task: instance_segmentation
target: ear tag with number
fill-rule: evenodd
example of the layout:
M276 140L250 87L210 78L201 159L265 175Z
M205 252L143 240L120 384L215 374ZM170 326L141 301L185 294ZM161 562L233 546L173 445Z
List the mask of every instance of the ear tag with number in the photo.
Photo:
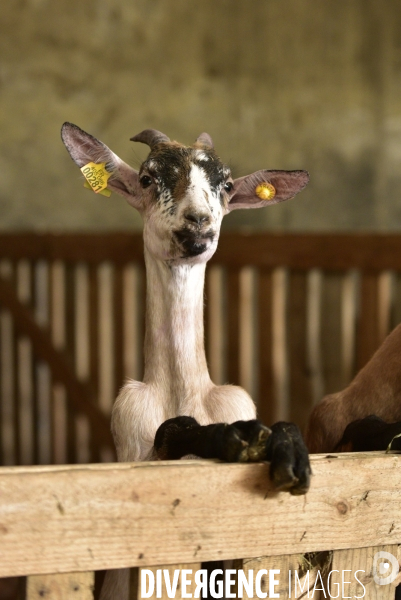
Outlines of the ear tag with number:
M104 195L108 197L111 195L111 191L107 188L107 184L108 180L111 175L105 168L106 163L105 162L97 164L92 162L82 166L81 171L86 179L87 180L84 184L84 187L91 189L96 193Z
M263 200L270 200L275 197L276 193L276 189L275 188L271 183L267 182L262 182L256 187L255 192L258 197Z

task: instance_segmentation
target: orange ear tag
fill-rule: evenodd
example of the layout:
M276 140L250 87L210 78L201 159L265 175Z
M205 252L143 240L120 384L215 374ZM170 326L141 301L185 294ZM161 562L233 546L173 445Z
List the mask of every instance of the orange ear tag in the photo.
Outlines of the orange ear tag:
M262 182L256 187L255 192L258 197L263 200L270 200L275 197L276 193L276 189L275 188L271 183L267 182Z
M107 182L111 175L105 168L106 163L105 162L98 164L91 162L83 166L81 169L80 169L87 181L84 183L84 187L91 189L96 193L104 195L108 197L111 195L111 190L107 189Z

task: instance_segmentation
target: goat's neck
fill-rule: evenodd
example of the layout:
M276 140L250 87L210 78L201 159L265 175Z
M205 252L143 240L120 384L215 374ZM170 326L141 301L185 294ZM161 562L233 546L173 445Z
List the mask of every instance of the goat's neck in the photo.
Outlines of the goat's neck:
M204 348L203 305L204 300L203 295L206 264L169 266L149 254L145 249L147 285L145 350L145 367L144 382L155 385L168 396L168 402L174 405L176 409L185 408L188 401L199 401L211 385Z

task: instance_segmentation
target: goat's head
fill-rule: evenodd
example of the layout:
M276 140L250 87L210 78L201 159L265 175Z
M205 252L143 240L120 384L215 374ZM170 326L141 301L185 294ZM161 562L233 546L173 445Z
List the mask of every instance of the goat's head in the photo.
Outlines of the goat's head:
M277 203L292 197L307 185L309 177L306 171L269 171L263 170L233 181L229 167L221 162L214 150L210 136L204 133L199 136L193 146L188 147L172 141L162 133L154 130L145 130L130 140L149 144L151 151L138 172L125 163L105 145L73 124L65 123L62 129L62 139L74 161L80 168L90 162L106 164L106 170L112 173L107 186L126 198L142 215L144 222L144 239L148 251L158 258L175 264L184 263L206 262L213 254L216 248L223 216L232 210L239 208L255 208ZM270 184L271 198L265 198L260 186L265 182Z

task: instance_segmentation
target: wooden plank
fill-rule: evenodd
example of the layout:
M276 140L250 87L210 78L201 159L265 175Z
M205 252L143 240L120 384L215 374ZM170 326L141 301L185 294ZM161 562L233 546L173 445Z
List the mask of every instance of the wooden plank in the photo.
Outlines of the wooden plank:
M337 392L342 389L343 380L342 344L341 331L342 317L341 310L342 288L342 276L336 273L328 273L323 275L322 298L322 316L321 339L322 360L324 387L322 395Z
M264 424L272 424L277 409L274 405L275 399L273 388L272 353L272 274L270 270L261 269L259 273L258 282L258 289L257 312L258 322L257 326L258 340L258 364L259 368L258 379L259 386L258 403L258 416Z
M92 265L89 270L89 304L90 310L89 314L90 324L89 323L90 331L90 381L96 397L98 398L99 378L99 358L98 354L99 350L99 330L98 323L99 301L98 279L97 268Z
M30 233L16 234L2 233L0 237L0 256L14 260L26 259L35 260L45 258L50 261L62 260L68 263L75 263L81 261L94 265L104 261L110 260L116 263L124 264L130 261L143 261L143 238L141 233L135 234L116 232L115 233L65 234L40 234Z
M290 410L289 417L291 421L302 427L306 424L306 420L313 405L310 382L310 373L308 367L307 342L307 278L304 272L294 271L289 274L288 308L288 345Z
M56 349L64 350L66 342L66 301L65 278L65 265L60 261L54 261L51 267L51 278L50 313L51 333L52 343ZM53 412L52 416L53 422L53 464L65 464L67 462L67 436L68 430L66 390L61 384L54 384L52 391L53 395L52 404Z
M342 388L348 385L355 374L356 352L357 307L358 303L358 283L359 275L357 271L351 270L344 275L342 284L341 301L341 330L342 348L341 352L342 362Z
M0 576L95 570L187 562L232 559L247 556L270 556L401 543L401 512L401 455L370 453L311 457L313 475L310 493L300 497L274 492L269 481L267 464L233 465L203 461L189 461L56 467L20 467L0 469Z
M223 264L229 267L239 267L251 264L256 267L273 268L280 266L287 266L294 269L305 269L320 268L325 270L340 271L352 268L358 268L370 272L376 272L387 269L401 270L401 255L395 256L401 249L401 240L399 234L362 234L358 233L346 234L294 234L290 233L280 234L269 232L269 234L246 233L225 233L221 235L219 243L219 250L212 259L212 264Z
M323 274L321 270L317 269L312 269L307 275L307 361L310 380L311 400L312 404L315 404L321 400L323 396L324 384L322 358L322 298Z
M258 402L257 391L255 379L256 365L255 330L255 273L253 267L247 267L240 270L239 283L239 383L249 394L257 405Z
M113 311L113 285L114 275L112 264L108 262L100 265L98 271L99 308L98 319L99 341L99 388L98 397L99 407L105 415L110 415L115 395L114 368L114 332Z
M379 546L355 549L336 550L333 554L332 570L333 572L330 578L330 590L334 598L339 593L342 598L352 597L362 597L368 600L394 600L395 592L395 587L390 583L385 585L381 585L375 581L375 576L381 580L391 574L393 569L391 562L382 557L373 558L380 552L385 552L390 554L397 558L398 547L397 544L391 544ZM380 567L383 563L383 574L380 573Z
M64 384L70 395L69 398L74 409L87 415L96 425L93 432L103 444L112 444L108 419L101 414L91 400L92 396L91 390L85 385L76 379L67 359L61 351L55 349L51 342L49 333L38 326L27 308L19 303L15 293L6 281L0 279L0 302L11 312L16 326L20 332L28 336L37 355L49 364L55 380Z
M238 268L251 264L256 267L273 268L280 266L289 266L295 269L304 269L319 268L331 270L346 270L350 268L357 268L374 271L388 269L401 270L401 238L399 234L366 234L362 233L324 234L263 233L259 234L231 233L227 232L220 235L219 250L211 261L215 264L223 264ZM141 234L117 233L66 234L4 233L0 236L0 257L5 257L15 260L26 259L37 260L44 257L50 260L64 260L68 262L84 261L92 266L108 260L118 264L143 260L143 239Z
M240 379L240 367L239 363L240 349L239 335L240 331L239 310L240 280L239 282L240 271L236 269L228 269L226 275L226 295L225 299L227 315L227 375L228 383L239 385Z
M16 373L15 373L17 361L15 355L17 350L15 340L13 320L9 311L5 310L1 306L0 315L0 380L1 402L1 441L2 449L1 456L3 465L16 465L18 453L17 444L16 412L15 408L16 402Z
M363 273L361 278L360 301L360 309L357 334L357 358L356 362L358 372L368 362L379 346L380 342L378 310L378 279L377 275L370 273Z
M44 361L35 361L34 370L36 411L35 419L37 464L50 464L52 460L52 418L51 395L52 384L51 379L51 373L48 364ZM34 308L35 320L40 327L49 331L50 327L50 281L49 264L44 259L36 263L33 275L34 287Z
M32 575L27 578L26 595L26 600L41 600L43 597L47 600L93 600L94 580L94 572L84 572L82 573L50 574L51 575Z
M140 327L140 321L144 311L144 307L141 302L141 274L137 265L133 264L128 264L123 271L123 354L123 372L124 378L129 378L139 380L141 371L141 361L140 357L142 353L143 339L143 333Z
M114 390L113 399L116 397L124 382L124 356L123 352L124 346L124 300L123 277L123 269L120 267L116 267L113 273L113 290L112 313L112 325L114 332L113 340L114 346L113 356L114 366Z
M246 587L239 588L239 595L243 589L243 598L246 599L257 597L262 597L258 593L256 586L256 579L260 577L260 590L262 594L267 593L267 597L274 597L274 594L279 594L281 598L290 598L290 586L291 580L289 574L290 571L300 570L300 563L301 555L297 554L295 555L289 555L244 559L243 564L243 569L246 579L253 582L251 589L254 593L250 596L247 592ZM252 573L250 577L250 570Z
M288 352L288 321L287 317L288 301L288 270L280 268L275 270L272 275L272 362L274 401L274 405L275 411L273 415L273 422L280 420L288 420L289 416L289 375Z

